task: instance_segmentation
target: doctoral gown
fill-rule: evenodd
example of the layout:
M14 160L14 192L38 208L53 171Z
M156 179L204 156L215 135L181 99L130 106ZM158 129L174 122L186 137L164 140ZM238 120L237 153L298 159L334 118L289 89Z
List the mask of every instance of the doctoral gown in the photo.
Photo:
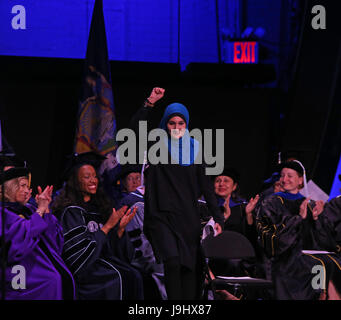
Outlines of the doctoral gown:
M246 200L240 198L234 200L230 199L229 208L230 206L231 212L229 218L225 220L224 225L224 230L234 231L243 234L251 243L256 250L257 240L257 234L255 224L249 225L247 222L245 209L247 204ZM225 199L221 198L222 197L217 196L218 205L222 212L224 212L224 205Z
M73 274L77 285L77 290L78 298L82 300L120 300L143 299L143 282L140 273L129 263L132 257L133 251L130 241L126 233L120 239L117 235L117 229L113 228L107 235L101 230L106 221L99 208L90 201L81 206L69 206L64 209L60 216L64 232L65 241L63 253L63 257Z
M5 298L9 300L67 300L75 298L75 285L73 277L71 273L65 264L61 256L63 245L63 236L62 229L57 219L51 213L45 214L42 217L36 212L34 207L28 204L24 206L18 203L12 202L6 202L4 206L5 222L5 240L9 247L6 271L6 287ZM20 266L24 267L24 283L13 278L20 275L16 266ZM20 288L13 288L13 282L17 284L23 284L24 286ZM0 236L2 231L2 219L0 219Z
M136 208L136 214L126 228L135 250L135 252L132 264L145 271L152 278L154 283L149 282L149 287L157 286L158 294L159 298L166 300L167 298L164 282L164 273L163 264L157 264L151 244L143 233L144 217L144 195L138 190L130 193L122 199L120 206L126 205L132 209ZM153 288L150 288L149 295L153 296Z
M259 236L259 241L265 253L271 260L272 276L275 286L275 298L283 300L307 300L318 299L322 291L326 292L329 280L332 280L337 289L341 292L340 271L341 260L339 252L340 248L336 240L336 229L330 215L325 210L319 215L317 220L313 220L311 210L308 206L307 218L303 219L299 213L301 204L305 198L299 194L295 195L281 192L271 195L264 199L259 207L259 211L257 215L257 228ZM321 266L324 276L321 281L321 285L313 287L312 282L317 274L312 271L314 266ZM308 252L301 252L308 250L334 252L329 254L319 254Z

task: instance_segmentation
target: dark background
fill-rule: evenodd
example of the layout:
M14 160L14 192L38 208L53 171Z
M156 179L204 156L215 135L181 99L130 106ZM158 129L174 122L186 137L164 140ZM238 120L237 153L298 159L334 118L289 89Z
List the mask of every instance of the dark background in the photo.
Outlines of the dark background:
M181 72L178 64L111 61L111 72L116 116L118 129L125 127L133 113L139 108L154 86L164 87L167 93L157 106L153 120L156 125L168 103L177 101L186 105L190 112L190 128L225 128L225 166L235 166L241 173L241 188L244 195L250 197L259 191L263 179L268 178L273 170L279 151L294 150L307 169L308 179L312 178L325 192L329 193L341 151L340 64L341 44L338 1L320 1L307 1L306 10L301 21L301 31L294 63L290 66L294 76L287 86L267 87L267 83L273 82L278 76L273 66L267 64L253 65L202 64L198 63L189 64L185 72ZM65 161L65 155L72 153L80 92L82 80L83 59L62 59L1 56L0 61L0 101L2 105L2 121L3 133L19 157L26 160L32 169L34 189L38 185L55 184L58 188ZM314 30L311 26L311 7L315 4L325 5L327 13L327 30Z

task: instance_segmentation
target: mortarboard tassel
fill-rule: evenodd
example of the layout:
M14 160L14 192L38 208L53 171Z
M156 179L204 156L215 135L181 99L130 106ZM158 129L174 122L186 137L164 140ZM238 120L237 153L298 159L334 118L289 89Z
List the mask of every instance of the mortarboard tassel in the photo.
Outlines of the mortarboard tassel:
M303 176L304 188L303 188L305 192L305 197L308 198L310 197L308 189L306 175L306 171L303 165L300 161L296 160L292 160L296 162L302 167L303 171Z

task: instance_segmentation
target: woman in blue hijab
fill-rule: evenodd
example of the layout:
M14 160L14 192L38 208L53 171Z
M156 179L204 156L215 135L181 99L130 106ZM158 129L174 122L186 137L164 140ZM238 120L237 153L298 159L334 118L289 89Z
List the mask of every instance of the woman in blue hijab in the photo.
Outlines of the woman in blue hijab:
M205 173L204 166L195 161L198 154L199 142L190 137L188 129L189 121L189 113L186 107L180 103L172 103L166 108L160 123L159 127L165 131L163 142L168 151L167 163L150 164L145 172L145 199L144 232L151 244L158 263L164 263L165 281L168 300L187 300L200 298L200 287L202 279L202 257L200 251L201 228L198 204L198 198L203 194L216 223L216 228L221 230L223 225L223 217L217 205L212 183ZM139 121L148 119L153 111L153 105L164 96L164 88L154 88L149 98L132 119L131 126L137 134Z

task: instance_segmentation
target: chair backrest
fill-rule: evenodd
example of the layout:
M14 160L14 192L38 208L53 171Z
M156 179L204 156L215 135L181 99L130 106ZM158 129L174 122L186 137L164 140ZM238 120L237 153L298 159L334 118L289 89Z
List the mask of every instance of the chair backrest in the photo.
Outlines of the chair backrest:
M251 258L255 257L255 252L253 247L249 240L243 235L239 233L232 231L224 231L215 237L212 235L209 236L202 241L202 247L206 258L213 258L234 259Z

